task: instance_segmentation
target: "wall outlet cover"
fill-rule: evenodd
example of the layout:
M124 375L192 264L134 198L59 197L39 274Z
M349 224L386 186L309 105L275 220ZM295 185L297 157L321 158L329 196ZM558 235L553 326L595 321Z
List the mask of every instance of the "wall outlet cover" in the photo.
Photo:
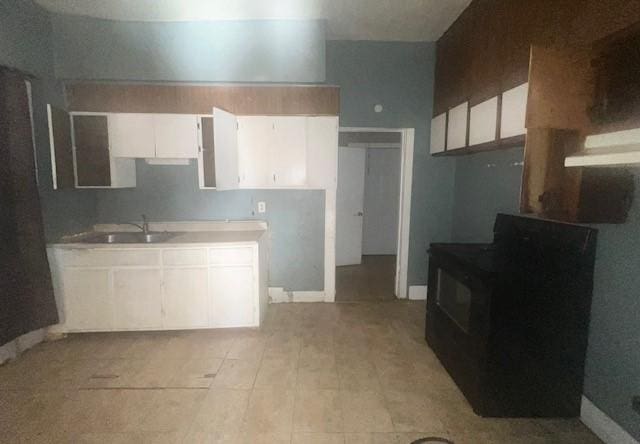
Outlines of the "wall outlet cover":
M263 201L259 202L258 203L258 213L265 213L266 211L266 203Z

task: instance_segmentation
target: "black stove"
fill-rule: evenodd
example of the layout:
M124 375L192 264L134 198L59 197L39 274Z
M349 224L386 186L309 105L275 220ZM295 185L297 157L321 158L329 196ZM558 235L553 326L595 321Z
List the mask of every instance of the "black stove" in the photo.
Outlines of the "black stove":
M494 243L488 244L433 243L430 249L428 297L426 319L426 339L474 409L480 416L513 417L574 417L579 415L587 340L597 231L587 227L499 213L494 226Z

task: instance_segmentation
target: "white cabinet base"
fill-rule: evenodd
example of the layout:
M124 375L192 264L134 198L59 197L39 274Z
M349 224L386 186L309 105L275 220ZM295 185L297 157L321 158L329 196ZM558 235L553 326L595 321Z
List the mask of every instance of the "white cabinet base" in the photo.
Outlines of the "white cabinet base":
M256 242L244 242L236 245L222 244L196 244L192 247L178 246L158 246L75 248L60 246L49 247L48 252L61 323L51 329L57 333L95 331L156 330L235 327L259 327L265 312L267 285L266 234Z

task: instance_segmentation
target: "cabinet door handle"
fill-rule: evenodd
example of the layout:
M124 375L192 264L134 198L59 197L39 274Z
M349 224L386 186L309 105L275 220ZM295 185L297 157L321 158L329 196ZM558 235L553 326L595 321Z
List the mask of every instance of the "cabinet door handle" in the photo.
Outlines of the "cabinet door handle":
M276 182L276 174L273 174L273 181Z

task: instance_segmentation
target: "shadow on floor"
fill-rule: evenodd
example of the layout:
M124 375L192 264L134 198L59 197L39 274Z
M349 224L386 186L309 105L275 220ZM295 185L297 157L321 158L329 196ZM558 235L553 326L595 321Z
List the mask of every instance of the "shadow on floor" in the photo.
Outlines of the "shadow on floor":
M395 277L396 255L363 255L362 264L336 267L336 302L384 301L396 300L394 293Z

